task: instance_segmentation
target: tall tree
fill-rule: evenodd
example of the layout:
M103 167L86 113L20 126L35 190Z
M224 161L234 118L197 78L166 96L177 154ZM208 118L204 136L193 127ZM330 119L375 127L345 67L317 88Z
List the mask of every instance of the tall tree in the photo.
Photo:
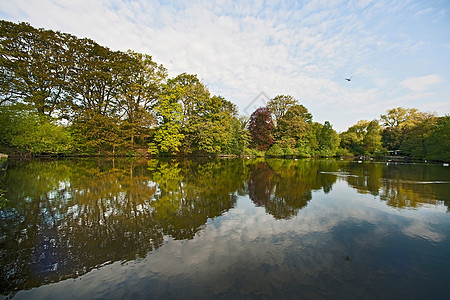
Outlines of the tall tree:
M376 151L383 151L381 139L381 129L379 124L377 120L369 121L365 120L361 120L340 135L341 141L341 147L347 149L351 152L355 154L372 154Z
M340 137L332 127L332 125L327 121L326 120L324 124L317 133L317 139L321 153L320 154L324 156L333 156L335 155L340 143Z
M162 84L166 78L167 72L164 67L153 62L151 56L130 51L129 50L123 67L123 74L124 78L123 83L120 87L120 99L119 104L122 117L122 126L130 139L131 147L134 148L135 137L139 137L142 140L149 135L149 131L152 126L156 124L154 117L152 113L152 108L156 105L158 97L160 96Z
M278 122L278 131L281 137L287 137L295 139L298 142L305 142L307 133L311 128L312 119L312 115L308 111L303 105L296 104L288 108L285 114L281 116Z
M182 73L174 78L168 79L167 84L174 96L181 105L182 107L182 120L181 125L183 129L188 122L191 115L195 114L194 112L198 109L198 105L203 102L210 97L210 93L204 84L198 79L197 75Z
M72 71L71 92L74 99L72 108L76 111L88 111L90 115L94 115L98 114L111 117L118 116L120 107L119 103L120 91L121 86L126 83L126 77L123 73L127 71L125 66L129 58L125 53L118 51L115 52L88 39L76 40L72 47L76 47L77 55L76 66Z
M432 118L428 118L405 131L403 137L400 149L402 153L417 159L424 159L427 155L428 149L427 141L431 136L436 127L438 119L434 117Z
M27 23L15 24L11 22L0 20L0 77L1 81L0 88L0 103L8 102L13 103L21 102L27 104L41 115L52 116L61 106L68 93L69 71L74 63L72 50L67 44L69 40L75 38L67 34L41 29L35 29Z
M438 160L450 162L450 116L446 116L444 117L438 118L437 122L433 130L428 139L425 143L427 151L425 158L433 160Z
M382 151L383 149L382 143L381 128L377 120L372 120L372 121L368 123L367 127L366 132L362 141L362 145L365 152L366 153L374 154L377 151Z
M265 151L275 142L272 135L274 128L274 126L269 109L265 107L261 107L254 111L250 117L249 124L249 130L252 140L251 146Z
M178 101L176 94L172 92L172 85L165 85L163 88L162 94L159 98L154 110L157 117L158 125L159 125L154 135L154 139L157 144L158 149L160 153L174 154L178 152L184 138L184 135L181 131L181 126L183 118L183 110L182 106Z
M209 153L219 153L227 148L227 143L231 137L232 129L231 118L237 116L237 109L235 105L221 97L215 96L208 98L204 98L202 102L196 103L194 113L189 119L185 127L186 137L189 141L190 151L201 151Z
M286 114L289 108L293 106L298 104L298 101L296 99L289 95L278 95L270 100L267 104L267 107L272 114L273 116L274 122L278 127L278 123L281 118Z
M250 143L251 138L247 127L249 119L245 116L235 117L233 116L231 119L231 130L232 130L230 138L227 143L227 147L225 153L227 154L242 155L247 147Z
M415 108L408 108L399 107L388 110L385 115L381 115L380 118L383 128L382 134L382 138L384 146L391 150L399 150L406 131L407 131L426 119L434 116L433 114L421 112Z

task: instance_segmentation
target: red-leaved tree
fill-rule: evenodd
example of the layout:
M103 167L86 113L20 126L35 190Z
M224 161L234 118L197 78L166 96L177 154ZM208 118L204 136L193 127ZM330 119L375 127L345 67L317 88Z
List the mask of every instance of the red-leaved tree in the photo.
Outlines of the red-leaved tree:
M257 148L264 151L268 149L274 142L272 135L274 128L274 124L269 109L265 107L261 107L254 111L250 117L248 128L252 138L252 142L251 147Z

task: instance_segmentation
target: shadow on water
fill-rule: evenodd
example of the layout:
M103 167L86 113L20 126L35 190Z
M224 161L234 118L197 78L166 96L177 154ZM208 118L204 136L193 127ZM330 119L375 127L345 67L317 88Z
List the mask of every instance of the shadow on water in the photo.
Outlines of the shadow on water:
M331 192L334 184L341 179L360 193L376 195L390 206L402 208L415 208L425 204L445 203L448 208L448 188L450 180L441 166L425 165L407 165L361 164L330 160L310 161L273 159L267 160L248 160L230 159L199 162L188 160L159 160L137 161L105 159L9 161L8 170L0 180L0 188L5 188L8 201L0 212L1 223L0 248L0 291L2 295L11 295L20 290L25 290L70 278L76 278L96 268L118 261L124 262L146 257L148 253L163 246L166 236L176 240L193 239L211 218L218 217L235 207L239 196L249 196L255 206L264 207L266 212L279 220L293 219L312 200L314 191Z

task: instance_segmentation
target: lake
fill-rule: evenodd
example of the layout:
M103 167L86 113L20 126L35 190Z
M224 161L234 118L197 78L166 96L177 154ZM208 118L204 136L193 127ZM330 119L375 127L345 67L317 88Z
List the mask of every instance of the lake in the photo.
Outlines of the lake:
M29 299L209 299L350 299L445 299L450 294L450 168L439 164L414 164L366 161L269 159L172 160L138 160L93 158L79 159L8 160L6 170L0 179L0 189L5 191L0 210L0 286L2 298Z

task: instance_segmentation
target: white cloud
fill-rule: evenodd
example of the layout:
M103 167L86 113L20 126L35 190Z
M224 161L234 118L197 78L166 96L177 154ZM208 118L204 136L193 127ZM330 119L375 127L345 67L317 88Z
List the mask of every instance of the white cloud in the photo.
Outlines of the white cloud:
M404 80L400 83L401 85L406 87L412 91L416 93L420 93L424 92L428 90L434 85L438 84L444 81L439 75L435 74L430 75L418 77L408 78Z

